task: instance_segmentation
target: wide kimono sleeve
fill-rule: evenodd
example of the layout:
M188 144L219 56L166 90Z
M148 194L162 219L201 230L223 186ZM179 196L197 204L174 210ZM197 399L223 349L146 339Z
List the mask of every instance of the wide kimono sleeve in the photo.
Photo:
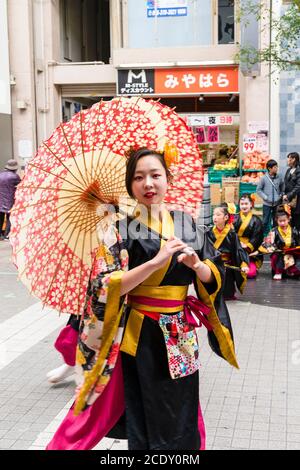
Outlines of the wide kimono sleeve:
M235 353L234 342L232 328L228 310L225 303L222 292L223 288L225 273L224 265L222 261L220 252L215 249L206 232L204 236L202 249L198 251L199 258L211 269L214 279L212 283L207 283L201 282L199 278L195 275L194 285L198 298L211 308L208 319L212 327L212 331L208 331L208 338L210 346L214 352L238 369L238 365Z
M234 266L242 268L248 266L250 262L248 254L246 250L242 248L242 247L237 234L232 230L229 235L231 238L232 254L232 258ZM247 282L247 274L241 271L234 270L234 275L235 281L240 293L243 293L245 286Z
M255 217L253 223L252 232L251 230L251 235L249 238L249 243L248 247L250 251L249 250L250 253L257 250L263 241L263 225L261 220L259 217Z
M294 246L300 246L300 232L295 228L297 227L293 227L292 230L292 238Z
M80 327L76 358L77 386L74 414L77 414L95 401L104 390L110 379L118 357L124 326L124 296L121 298L121 279L128 266L128 254L126 247L117 230L113 227L109 237L99 245L94 258L86 298L83 319Z

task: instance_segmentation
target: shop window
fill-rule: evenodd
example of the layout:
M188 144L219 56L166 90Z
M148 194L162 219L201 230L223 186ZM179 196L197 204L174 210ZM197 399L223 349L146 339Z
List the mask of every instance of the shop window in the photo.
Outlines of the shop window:
M63 46L63 58L68 61L70 61L70 49L69 36L70 32L69 21L69 10L67 6L67 0L62 0L61 7L62 26Z
M173 47L207 45L212 45L212 0L127 0L127 2L123 2L123 16L125 36L125 47L136 48Z
M218 0L218 44L229 44L234 43L235 26L234 21L234 0Z
M62 60L73 62L78 62L101 61L104 63L109 63L110 55L110 31L109 4L109 0L61 0L60 7L61 25L61 54Z

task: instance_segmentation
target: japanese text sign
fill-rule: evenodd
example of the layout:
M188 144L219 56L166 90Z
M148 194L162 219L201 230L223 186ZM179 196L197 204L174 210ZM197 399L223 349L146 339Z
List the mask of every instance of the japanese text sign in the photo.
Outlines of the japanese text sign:
M128 69L118 70L118 95L136 95L176 95L213 94L217 93L221 94L238 93L238 67L223 66L223 67L176 68L142 69ZM226 122L215 123L223 126Z
M148 18L161 17L187 16L187 0L147 0L147 14Z
M218 126L208 126L207 131L207 142L212 143L218 143L219 141L219 130Z
M196 129L196 139L198 144L201 144L206 142L205 127L199 127L197 128Z
M208 68L192 68L162 69L155 69L155 93L160 94L197 94L201 93L205 94L214 93L236 93L239 91L238 84L238 67L214 67Z

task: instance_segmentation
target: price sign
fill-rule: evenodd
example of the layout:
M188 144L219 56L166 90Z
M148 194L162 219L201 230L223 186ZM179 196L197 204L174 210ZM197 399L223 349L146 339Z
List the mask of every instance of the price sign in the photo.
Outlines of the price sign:
M257 149L256 148L257 141L256 134L254 135L245 134L243 138L243 153L250 153Z

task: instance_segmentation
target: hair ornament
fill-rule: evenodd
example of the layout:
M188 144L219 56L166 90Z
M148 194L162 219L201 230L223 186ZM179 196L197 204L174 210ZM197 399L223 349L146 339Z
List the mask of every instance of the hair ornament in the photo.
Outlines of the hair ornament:
M168 141L167 141L164 146L163 153L166 164L168 168L172 165L176 165L178 164L180 160L179 156L179 152L176 146L172 142Z
M231 216L232 215L236 214L236 205L233 203L227 203L228 212Z
M283 204L285 205L281 206L281 210L282 210L287 213L288 216L291 216L291 207L287 204Z

